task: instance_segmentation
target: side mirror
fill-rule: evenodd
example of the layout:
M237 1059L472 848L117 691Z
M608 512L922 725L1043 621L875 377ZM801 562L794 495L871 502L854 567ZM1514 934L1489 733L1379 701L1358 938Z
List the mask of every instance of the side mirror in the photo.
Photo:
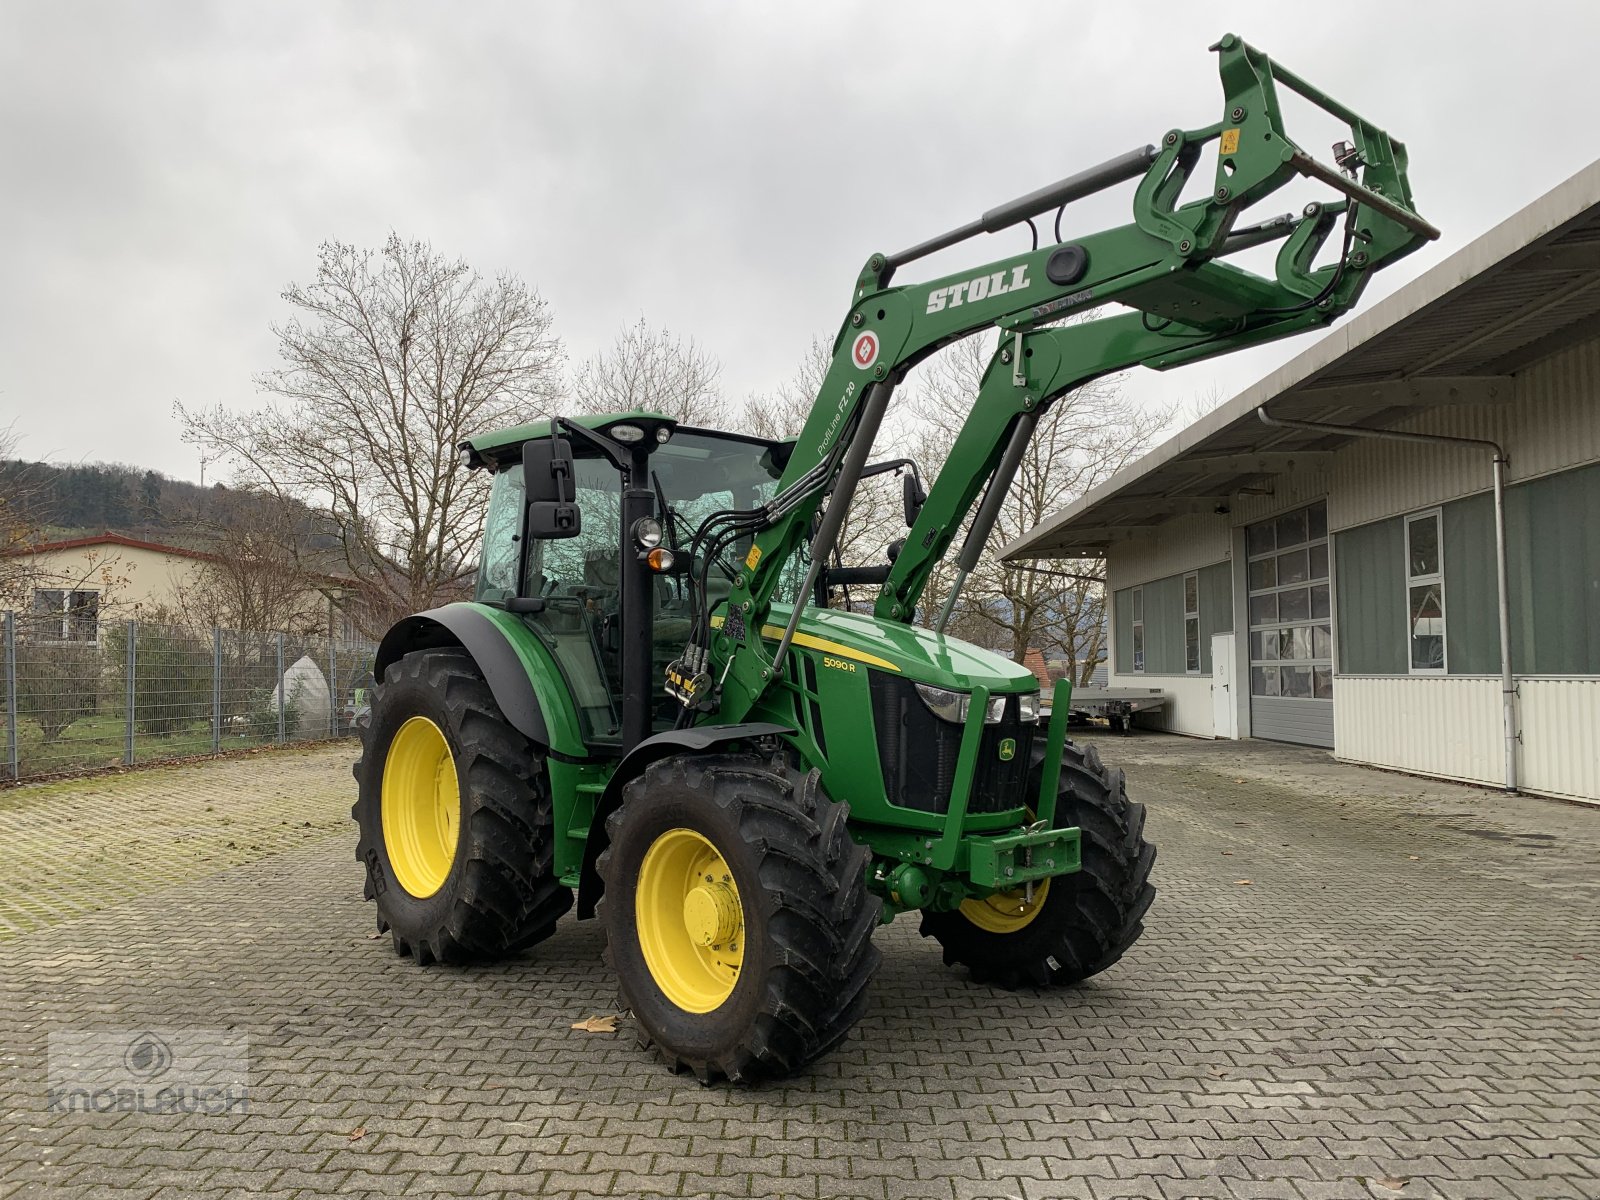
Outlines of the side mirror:
M581 531L581 511L575 502L575 468L569 442L564 438L557 436L526 442L523 447L523 475L527 513L525 536L531 540L578 537Z
M928 497L915 474L908 473L902 476L903 506L905 523L908 528L913 526Z

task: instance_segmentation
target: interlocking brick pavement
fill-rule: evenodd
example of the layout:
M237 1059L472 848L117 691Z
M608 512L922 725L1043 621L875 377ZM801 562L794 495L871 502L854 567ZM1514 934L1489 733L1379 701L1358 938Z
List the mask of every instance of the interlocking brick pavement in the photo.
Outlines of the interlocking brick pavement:
M581 1034L570 1023L614 1008L596 924L565 922L556 937L514 963L420 971L375 939L347 824L349 746L9 792L0 798L5 870L0 913L32 912L0 941L0 1197L418 1195L1016 1198L1203 1197L1386 1198L1600 1197L1600 811L1340 766L1320 752L1253 744L1208 744L1147 735L1101 742L1150 808L1160 893L1144 938L1121 965L1075 992L1018 995L970 985L905 918L879 933L885 959L869 1013L843 1048L798 1079L758 1089L704 1088L641 1054L630 1035ZM50 1030L147 1026L229 1029L250 1038L252 1112L221 1117L45 1113L44 1046ZM249 825L253 837L220 836L205 819L221 812ZM151 835L152 818L186 830L198 826L191 840ZM60 867L39 851L45 828L56 828ZM91 872L70 862L75 843L100 856Z
M350 780L330 769L330 762L349 755L348 743L336 748L291 748L226 759L100 775L72 781L0 790L0 828L4 841L6 875L0 890L0 941L229 866L251 861L348 826Z

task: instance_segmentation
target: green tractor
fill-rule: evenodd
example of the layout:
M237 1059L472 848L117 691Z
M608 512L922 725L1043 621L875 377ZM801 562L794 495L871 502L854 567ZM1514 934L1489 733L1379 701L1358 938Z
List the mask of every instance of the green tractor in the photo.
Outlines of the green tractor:
M1048 720L1028 670L942 632L988 537L1034 426L1051 403L1086 381L1139 364L1162 370L1325 325L1353 306L1374 272L1438 235L1413 209L1402 145L1230 34L1217 43L1225 99L1218 123L1182 131L987 212L979 219L896 255L873 254L860 274L816 403L798 439L779 441L685 426L654 412L543 421L478 436L462 446L464 468L489 472L491 495L475 599L405 618L382 640L357 774L360 859L380 929L419 964L514 954L549 936L567 909L602 920L622 1002L673 1068L738 1081L783 1076L835 1047L862 1013L879 956L871 941L877 925L914 910L948 962L1006 988L1072 985L1112 966L1138 938L1154 894L1142 807L1127 798L1122 772L1065 739L1069 684L1057 684ZM946 465L926 491L908 464L869 464L869 452L899 381L938 347L990 327L999 333L993 358ZM1131 224L1031 250L925 283L890 285L898 268L975 236L1024 224L1098 190L1137 179ZM906 534L879 564L840 565L833 549L851 497L866 474L904 468ZM1350 127L1328 167L1285 136L1276 88L1290 88ZM1292 215L1241 225L1244 211L1299 176L1326 184L1332 195ZM931 571L956 546L956 580L936 614L920 604ZM827 604L846 585L874 596L871 615ZM1270 276L1225 260L1277 243ZM1178 199L1203 162L1215 175L1192 202Z

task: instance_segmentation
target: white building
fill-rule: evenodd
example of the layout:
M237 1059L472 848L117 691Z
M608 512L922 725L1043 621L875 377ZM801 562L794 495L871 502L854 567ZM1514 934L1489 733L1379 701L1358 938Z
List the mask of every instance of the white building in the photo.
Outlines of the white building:
M1331 747L1341 759L1600 802L1600 163L1596 163L1378 304L1354 316L1285 365L1005 549L1006 558L1103 557L1111 596L1111 686L1159 687L1172 697L1161 723L1173 731L1205 737L1254 737ZM1505 451L1503 619L1493 484L1495 447ZM1511 690L1503 688L1500 629L1509 628ZM1270 418L1343 427L1311 429L1264 423ZM1394 435L1423 435L1468 441L1396 440Z

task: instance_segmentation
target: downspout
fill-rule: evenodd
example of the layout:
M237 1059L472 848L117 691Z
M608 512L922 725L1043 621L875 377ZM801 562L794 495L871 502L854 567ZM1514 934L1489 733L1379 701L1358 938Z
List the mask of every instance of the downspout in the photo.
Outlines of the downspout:
M1501 651L1501 677L1504 753L1504 790L1510 794L1518 792L1516 695L1510 639L1509 573L1505 513L1505 474L1510 459L1500 443L1489 440L1396 431L1274 417L1262 405L1255 410L1258 417L1266 425L1327 434L1436 445L1450 445L1489 451L1493 454L1493 491L1498 601L1498 620Z

